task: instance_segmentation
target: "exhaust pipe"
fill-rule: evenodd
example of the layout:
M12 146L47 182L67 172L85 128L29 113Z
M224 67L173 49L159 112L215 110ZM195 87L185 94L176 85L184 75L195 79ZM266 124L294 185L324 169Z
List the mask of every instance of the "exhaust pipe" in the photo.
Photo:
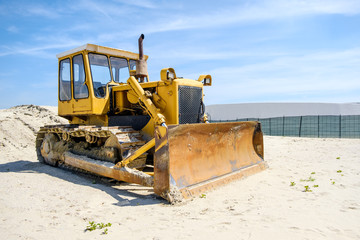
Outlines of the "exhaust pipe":
M136 65L136 77L139 81L140 83L144 82L145 78L148 79L147 64L147 63L144 58L143 51L143 44L144 34L141 34L138 40L139 52L139 60L137 60Z
M141 34L138 40L139 54L139 60L142 60L143 58L143 44L144 34Z

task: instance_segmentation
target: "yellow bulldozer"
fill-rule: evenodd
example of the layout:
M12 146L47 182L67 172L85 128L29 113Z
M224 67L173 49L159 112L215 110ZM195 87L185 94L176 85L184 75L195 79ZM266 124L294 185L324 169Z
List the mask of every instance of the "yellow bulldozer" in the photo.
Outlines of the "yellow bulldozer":
M58 114L69 121L69 125L54 125L42 127L37 134L36 148L39 161L55 166L63 165L113 179L153 187L155 193L172 203L196 196L217 186L255 173L266 168L266 163L263 159L263 136L259 122L253 121L243 122L209 123L205 111L203 87L212 85L211 75L200 75L197 80L185 79L177 76L173 68L165 68L160 70L160 81L149 81L147 69L147 56L143 54L143 44L144 34L139 37L139 54L107 47L89 44L58 54Z

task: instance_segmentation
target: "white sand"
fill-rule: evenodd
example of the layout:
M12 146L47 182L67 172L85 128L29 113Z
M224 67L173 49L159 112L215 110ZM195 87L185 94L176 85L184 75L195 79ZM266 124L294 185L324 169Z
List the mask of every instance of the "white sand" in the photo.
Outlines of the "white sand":
M103 180L52 167L38 163L34 148L35 132L41 125L67 122L55 116L56 107L41 108L24 106L0 111L0 227L1 239L276 239L360 239L360 139L318 139L279 137L265 137L265 156L270 168L250 177L230 184L206 194L204 198L199 197L180 205L170 205L164 200L155 196L149 188L123 183L110 183ZM85 231L89 221L112 223L107 235L102 235L102 230ZM313 192L303 192L307 184ZM300 181L308 180L310 175L315 181ZM295 182L296 186L290 186L290 182Z

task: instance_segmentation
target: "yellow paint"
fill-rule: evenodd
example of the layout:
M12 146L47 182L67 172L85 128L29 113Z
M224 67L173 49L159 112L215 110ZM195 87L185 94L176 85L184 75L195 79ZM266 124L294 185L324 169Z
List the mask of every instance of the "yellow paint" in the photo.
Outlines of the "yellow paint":
M175 124L179 124L178 88L180 85L185 86L190 86L203 88L202 80L206 77L211 79L211 75L201 75L198 80L182 79L176 78L175 70L171 68L165 68L160 71L160 81L140 83L139 84L133 75L134 70L130 70L128 83L120 83L114 82L113 77L106 87L106 94L104 98L99 98L95 96L94 92L88 53L96 53L104 55L108 57L108 59L112 56L124 58L129 62L131 60L138 60L139 56L138 54L116 49L99 46L91 44L88 44L58 55L59 65L61 60L70 59L70 65L73 66L73 57L80 54L83 56L85 76L86 76L85 84L87 85L89 94L88 98L82 99L74 99L74 93L73 84L71 84L71 99L67 101L62 101L58 100L58 114L68 119L71 124L101 125L108 126L108 113L110 110L110 104L109 85L112 86L113 102L113 114L130 114L128 113L139 114L140 110L144 114L150 114L152 118L147 125L143 128L143 132L150 137L154 136L155 125L158 125L165 120L167 125ZM74 70L71 66L71 83L73 83ZM128 85L131 78L132 85ZM139 105L146 105L141 109ZM59 69L59 80L60 78L60 67ZM174 78L167 78L172 75ZM145 55L145 59L149 58Z

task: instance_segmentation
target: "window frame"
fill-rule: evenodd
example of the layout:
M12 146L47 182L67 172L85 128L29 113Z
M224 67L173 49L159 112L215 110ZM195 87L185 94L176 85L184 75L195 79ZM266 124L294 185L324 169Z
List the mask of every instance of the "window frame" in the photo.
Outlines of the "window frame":
M70 56L59 61L58 68L58 86L59 84L58 91L58 97L59 101L64 102L70 101L71 100L73 96L72 95L72 82L71 78L72 74L71 73L72 69L71 62L72 62ZM61 63L66 60L70 61L69 62L69 79L70 77L69 81L70 93L70 98L68 99L61 99L61 83L62 79L61 78L62 74Z
M116 68L114 68L115 70L115 77L113 71L112 67L113 69L111 58L115 58L123 60L125 60L127 64L128 75L130 78L130 68L129 59L124 57L113 56L109 56L110 67L112 75L112 81L116 83L126 83L120 81L120 77L119 77L119 81L116 81ZM119 67L118 72L120 69ZM118 75L120 76L120 74Z
M89 52L87 53L88 57L89 65L91 76L91 80L93 87L94 96L99 99L103 99L106 98L107 92L108 94L107 86L109 83L114 82L112 74L111 66L109 56L105 54L102 54L94 52ZM89 54L91 54L105 56L107 58L108 66L109 73L111 80L105 84L105 90L104 95L103 97L99 97L95 94L95 90L96 90L94 87L93 71L91 62Z
M82 53L79 53L79 54L72 56L72 65L71 63L72 71L72 77L73 95L74 99L85 99L89 98L89 88L87 83L86 82L87 80L85 68L84 57ZM87 96L85 97L76 97L75 90L75 75L74 58L80 56L81 56L82 61L83 65L84 81L83 85L85 85L87 90ZM80 72L80 69L79 70Z

